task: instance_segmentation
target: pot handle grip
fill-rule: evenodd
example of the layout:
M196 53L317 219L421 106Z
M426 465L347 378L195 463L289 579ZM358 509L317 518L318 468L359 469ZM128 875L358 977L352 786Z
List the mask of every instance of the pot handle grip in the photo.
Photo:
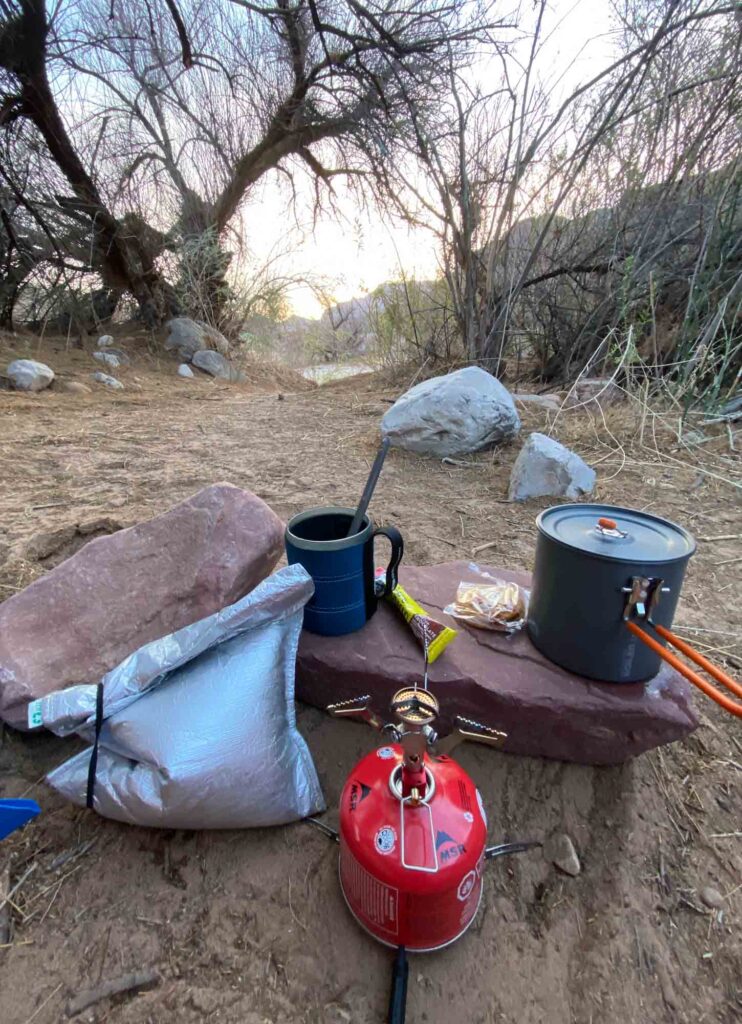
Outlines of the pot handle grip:
M625 623L630 631L693 684L732 715L742 718L742 705L731 698L683 663L676 655L669 651L653 637L648 634L632 620ZM742 698L742 687L685 642L661 625L650 623L661 636L738 697Z
M742 698L742 686L693 648L686 642L662 625L651 623L656 632L668 642L738 697Z

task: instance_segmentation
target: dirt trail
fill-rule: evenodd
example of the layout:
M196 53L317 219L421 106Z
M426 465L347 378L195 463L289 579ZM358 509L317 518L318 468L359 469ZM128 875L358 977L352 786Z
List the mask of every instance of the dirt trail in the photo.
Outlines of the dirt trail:
M441 953L412 960L408 1021L432 1024L617 1024L731 1022L741 1012L742 746L737 725L704 701L700 729L685 743L652 753L622 767L595 769L460 747L460 761L480 787L489 812L491 840L543 837L558 829L573 836L584 867L578 879L561 876L537 853L492 863L487 870L483 910L465 939ZM84 1013L80 1020L189 1024L209 1020L251 1024L374 1024L384 1019L390 955L362 934L343 907L336 880L336 848L307 825L247 832L161 832L121 826L65 804L42 784L43 773L75 750L75 741L5 732L0 749L0 795L33 795L44 807L41 819L0 846L0 866L10 857L13 880L35 867L14 898L14 945L0 950L0 1020L8 1024L47 1024L62 1020L69 996L104 979L154 964L163 975L159 987L138 996L119 996ZM284 517L312 504L355 502L373 457L379 417L398 391L371 377L285 395L205 382L172 382L172 366L131 369L144 382L139 392L0 396L0 599L7 597L95 534L148 517L212 481L225 480L256 491ZM484 543L486 561L531 569L534 515L549 503L504 504L515 447L474 457L467 469L391 452L374 501L374 517L402 528L411 564L470 557ZM740 534L740 513L729 488L695 470L638 453L624 440L625 412L609 412L606 426L585 412L560 422L559 437L599 464L598 500L650 508L706 536ZM692 564L678 621L691 629L710 628L709 602L719 634L699 634L739 665L741 624L737 541L701 543ZM315 757L330 808L352 764L376 741L368 729L302 707L298 721ZM698 893L711 885L724 896L722 908L710 912ZM545 413L529 413L526 428L544 429Z

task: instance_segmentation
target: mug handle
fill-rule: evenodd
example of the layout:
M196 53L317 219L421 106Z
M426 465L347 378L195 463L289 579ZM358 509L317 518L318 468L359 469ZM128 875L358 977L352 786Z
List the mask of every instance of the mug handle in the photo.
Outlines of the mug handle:
M385 536L391 543L392 551L390 560L386 570L386 581L383 596L389 596L397 585L398 581L398 568L403 556L404 548L403 538L399 530L394 525L375 529L371 538L381 535Z

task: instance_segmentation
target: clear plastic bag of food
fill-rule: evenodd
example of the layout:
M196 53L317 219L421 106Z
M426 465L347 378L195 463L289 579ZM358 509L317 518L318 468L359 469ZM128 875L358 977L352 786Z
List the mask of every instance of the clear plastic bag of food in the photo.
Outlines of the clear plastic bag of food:
M445 613L459 621L478 628L510 633L520 630L526 623L530 592L516 583L497 578L473 564L469 567L478 578L462 581L458 586L455 600L444 609Z

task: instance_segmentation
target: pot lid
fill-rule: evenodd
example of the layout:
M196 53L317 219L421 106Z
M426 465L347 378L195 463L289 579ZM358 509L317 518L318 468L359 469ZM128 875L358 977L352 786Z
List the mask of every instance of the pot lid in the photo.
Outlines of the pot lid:
M536 520L538 528L546 537L572 548L607 559L638 562L669 562L689 558L696 549L695 540L685 529L665 519L639 511L601 504L569 504L550 508L541 513Z

